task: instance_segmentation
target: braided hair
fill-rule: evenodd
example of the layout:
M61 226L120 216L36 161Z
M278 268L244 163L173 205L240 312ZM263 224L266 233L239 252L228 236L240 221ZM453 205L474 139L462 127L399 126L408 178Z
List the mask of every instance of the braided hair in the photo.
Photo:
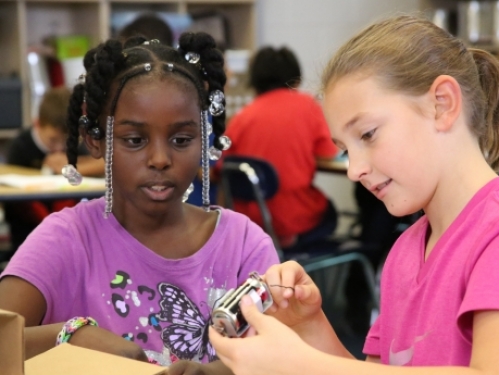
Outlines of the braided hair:
M223 93L226 77L223 66L224 62L223 55L216 47L214 39L206 33L185 33L181 35L178 50L162 44L157 41L148 41L142 36L130 37L124 44L118 40L111 39L87 52L84 58L84 66L86 71L85 80L75 86L69 103L67 122L68 127L67 154L69 164L76 166L80 127L84 127L86 132L96 139L101 139L104 135L103 127L99 124L99 120L109 116L113 116L121 91L129 80L141 75L152 74L162 75L167 74L175 74L192 83L196 89L201 110L206 111L210 104L209 94L217 90ZM225 130L225 111L219 115L212 118L212 124L214 136L214 146L219 150L224 149L219 139ZM186 54L190 52L199 55L199 62L194 64L187 61ZM147 63L151 64L151 69L147 70L143 68ZM86 115L86 121L82 124L81 117Z

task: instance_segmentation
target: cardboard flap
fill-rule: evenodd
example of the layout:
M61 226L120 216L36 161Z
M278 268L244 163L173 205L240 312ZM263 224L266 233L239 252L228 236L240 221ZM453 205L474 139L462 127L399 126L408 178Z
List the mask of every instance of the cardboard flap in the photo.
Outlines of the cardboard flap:
M23 375L24 348L24 318L18 314L0 309L0 353L1 375Z
M126 358L66 344L62 344L46 352L32 358L25 362L25 375L110 375L114 374L125 375L160 375L167 374L167 368Z

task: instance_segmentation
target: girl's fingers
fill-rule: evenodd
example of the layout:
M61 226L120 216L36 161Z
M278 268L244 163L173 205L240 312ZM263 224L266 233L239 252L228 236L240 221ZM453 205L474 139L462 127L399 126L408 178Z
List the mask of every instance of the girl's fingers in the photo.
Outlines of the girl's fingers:
M246 333L245 333L244 337L251 337L256 335L257 333L255 329L253 328L255 327L250 326Z
M285 291L279 286L282 285L281 274L281 269L282 265L274 265L268 269L264 277L265 280L270 289L275 305L280 306L285 297L283 293Z
M299 284L303 277L304 271L302 267L298 263L294 261L290 261L283 263L281 273L281 279L282 285L286 286L293 287L298 284Z
M227 359L227 355L230 351L231 343L229 338L223 336L219 333L211 326L209 328L209 338L211 343L215 349L218 357L225 362L223 358Z
M247 294L241 300L240 305L241 311L244 317L248 323L256 332L260 332L264 327L266 320L271 318L262 314L252 300Z

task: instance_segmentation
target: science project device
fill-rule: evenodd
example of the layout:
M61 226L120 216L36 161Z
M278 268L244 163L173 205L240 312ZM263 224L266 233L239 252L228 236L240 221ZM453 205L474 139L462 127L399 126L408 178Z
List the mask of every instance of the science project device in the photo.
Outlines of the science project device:
M251 272L246 282L236 289L230 289L221 299L218 305L214 309L211 316L213 327L220 333L225 336L232 337L239 337L250 327L242 313L239 305L243 296L249 295L261 312L266 311L273 303L272 296L269 287L257 272Z

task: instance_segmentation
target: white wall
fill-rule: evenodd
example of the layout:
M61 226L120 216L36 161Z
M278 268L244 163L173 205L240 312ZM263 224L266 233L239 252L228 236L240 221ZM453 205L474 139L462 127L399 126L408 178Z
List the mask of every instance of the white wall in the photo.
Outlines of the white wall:
M257 46L271 45L277 47L285 45L292 49L297 55L303 69L304 83L305 88L311 91L317 87L321 70L334 51L345 41L371 22L387 15L399 12L409 12L418 10L420 0L257 0Z
M290 48L296 53L302 67L303 79L302 88L312 93L318 92L321 71L328 59L341 44L372 21L399 12L413 12L419 10L419 0L257 0L257 46L271 45L277 47L285 45ZM352 195L352 183L343 176L323 173L319 173L316 178L316 185L332 198L339 210L356 211ZM343 231L348 223L343 222L339 230Z

